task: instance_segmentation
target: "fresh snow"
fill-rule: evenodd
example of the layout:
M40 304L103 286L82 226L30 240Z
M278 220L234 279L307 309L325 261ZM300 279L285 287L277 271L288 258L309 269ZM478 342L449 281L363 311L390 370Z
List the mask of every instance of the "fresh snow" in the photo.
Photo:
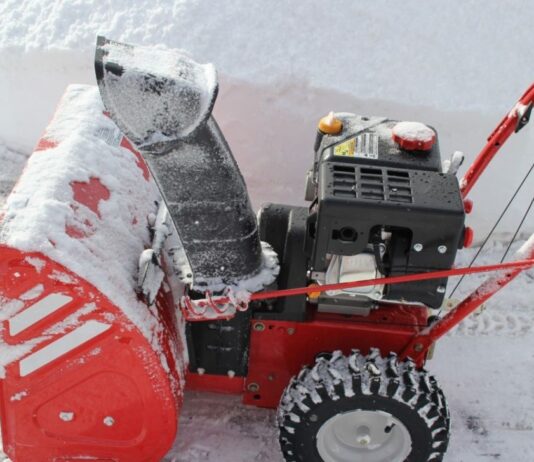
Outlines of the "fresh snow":
M72 85L68 90L59 106L56 116L47 129L44 137L60 144L35 152L30 158L13 192L9 197L2 212L4 217L0 233L0 243L25 251L43 253L93 284L115 304L124 309L125 313L150 342L155 341L154 330L157 326L152 314L135 296L135 285L131 276L136 272L137 259L148 242L147 215L153 211L159 194L153 181L146 181L134 155L125 148L108 144L100 138L103 133L118 131L111 120L103 115L103 108L97 88ZM108 191L109 198L99 201L96 213L85 206L70 207L73 200L73 183L87 183L96 177ZM76 233L68 235L65 229L75 229ZM38 270L42 261L34 261ZM79 233L83 233L84 239L79 239ZM123 255L132 255L125 259Z
M406 121L397 123L393 128L393 134L398 136L402 139L413 141L428 141L432 140L435 136L434 131L429 127L419 122L410 122Z

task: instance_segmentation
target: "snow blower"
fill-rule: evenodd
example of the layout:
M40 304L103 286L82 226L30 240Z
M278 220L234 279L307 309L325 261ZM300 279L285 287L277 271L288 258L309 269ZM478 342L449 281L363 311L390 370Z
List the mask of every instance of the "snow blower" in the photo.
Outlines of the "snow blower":
M466 197L504 142L528 122L534 99L533 84L490 136L488 142L460 182L456 175L464 155L456 153L442 164L436 130L426 124L334 112L320 120L305 192L309 207L267 204L255 216L240 171L212 113L218 87L214 67L197 63L183 52L136 47L98 37L95 64L98 87L70 85L0 215L0 405L3 448L14 462L158 462L175 441L184 389L241 394L245 404L277 409L281 449L287 462L437 462L443 460L448 445L450 421L445 397L436 381L424 367L435 342L520 273L534 265L534 236L521 247L514 262L455 269L456 251L473 243L473 231L464 224L473 203ZM485 283L444 315L441 311L449 277L494 272Z

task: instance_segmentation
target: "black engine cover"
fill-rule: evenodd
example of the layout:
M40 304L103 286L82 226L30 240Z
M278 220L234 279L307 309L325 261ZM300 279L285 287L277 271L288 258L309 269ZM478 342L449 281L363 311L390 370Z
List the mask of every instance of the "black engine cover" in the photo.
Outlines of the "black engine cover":
M392 234L384 260L388 276L448 269L453 265L457 250L463 242L465 216L463 203L456 175L442 173L438 144L426 152L402 150L391 138L391 129L397 121L376 118L368 119L357 116L346 116L343 120L345 129L340 137L324 136L316 154L315 175L317 186L317 197L308 220L307 240L306 247L311 258L311 269L319 272L326 271L328 262L327 255L356 255L368 249L372 234L382 229ZM394 285L387 287L385 299L419 302L431 307L441 306L447 281L442 279Z

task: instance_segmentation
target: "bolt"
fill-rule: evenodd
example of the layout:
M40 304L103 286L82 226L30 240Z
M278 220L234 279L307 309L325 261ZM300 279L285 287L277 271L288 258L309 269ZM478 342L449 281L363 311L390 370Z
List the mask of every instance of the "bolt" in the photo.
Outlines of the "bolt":
M73 420L74 418L74 412L65 411L61 411L59 414L59 418L63 421L65 422L69 422Z
M441 285L437 287L436 291L441 294L445 293L446 289L446 287L442 285Z
M370 437L368 436L363 437L358 439L358 444L360 444L362 446L367 446L371 441Z
M254 330L260 332L265 330L265 325L263 323L259 322L254 324Z
M288 328L287 331L288 335L293 335L295 333L295 329L293 328Z
M247 390L253 393L257 393L259 391L260 387L257 383L251 383L247 385Z
M356 434L358 444L362 446L366 446L370 444L371 442L370 430L368 426L363 425L357 428L357 436Z
M443 245L440 245L438 248L438 252L441 254L445 254L447 251L447 246Z
M104 425L108 426L109 427L113 426L115 422L114 418L110 416L106 416L103 420Z
M423 345L420 343L418 343L414 345L414 349L416 352L420 352L423 351Z
M416 243L415 245L414 243L413 249L417 252L421 252L423 249L423 245L420 243Z

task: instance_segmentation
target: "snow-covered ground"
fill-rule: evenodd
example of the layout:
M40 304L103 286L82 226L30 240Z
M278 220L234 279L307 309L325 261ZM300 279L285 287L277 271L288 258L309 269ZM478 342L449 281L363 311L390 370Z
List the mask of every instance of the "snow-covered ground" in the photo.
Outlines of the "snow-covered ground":
M452 438L446 460L452 462L475 462L500 461L531 462L534 454L534 356L534 311L531 296L534 289L534 272L526 272L497 296L477 315L468 319L455 331L440 342L428 367L438 378L448 398L452 416ZM281 462L273 411L242 406L239 397L190 392L186 396L180 423L180 433L175 446L164 462ZM0 165L8 167L0 170L0 205L22 169L25 156L0 146ZM496 261L504 252L504 244L498 242L491 244L480 260L480 264ZM483 276L474 276L465 280L455 298L475 287ZM459 264L467 264L476 250L472 249L461 254ZM452 280L448 287L455 286Z

